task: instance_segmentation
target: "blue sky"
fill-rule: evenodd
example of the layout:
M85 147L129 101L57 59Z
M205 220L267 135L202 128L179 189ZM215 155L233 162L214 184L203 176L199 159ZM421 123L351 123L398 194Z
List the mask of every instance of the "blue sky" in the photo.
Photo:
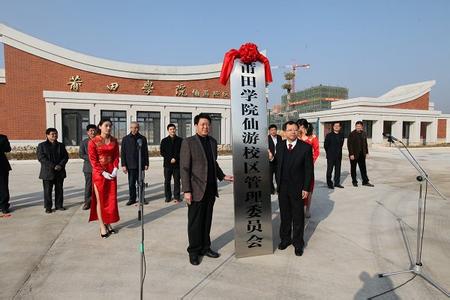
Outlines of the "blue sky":
M0 5L0 22L41 39L73 50L104 58L136 63L164 65L192 65L217 63L222 61L224 53L231 48L238 48L242 43L250 41L259 45L260 49L266 49L272 65L286 65L294 63L311 63L311 69L297 71L297 90L320 84L340 85L349 88L350 97L365 96L378 96L398 85L434 79L438 82L432 90L431 98L437 109L450 113L450 0L419 1L411 0L345 1L212 1L89 1L85 0L71 1L3 1ZM270 105L278 103L282 93L283 69L274 70L274 81L270 89ZM3 66L3 50L1 50L0 66Z

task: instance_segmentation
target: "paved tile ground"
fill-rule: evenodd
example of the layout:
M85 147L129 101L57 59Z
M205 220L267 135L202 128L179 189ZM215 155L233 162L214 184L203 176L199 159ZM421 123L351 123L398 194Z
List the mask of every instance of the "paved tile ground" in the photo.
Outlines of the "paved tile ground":
M314 194L311 220L305 225L307 246L302 257L295 257L292 246L284 251L276 250L273 255L239 259L234 258L232 185L220 184L220 198L216 201L212 231L213 248L219 250L222 255L219 259L204 259L199 267L191 266L188 261L186 228L187 210L185 204L165 204L163 192L163 174L160 160L152 160L147 179L146 197L150 202L145 208L145 248L147 260L147 273L144 299L364 299L407 281L412 276L408 274L387 278L377 279L378 272L406 269L410 263L408 247L414 260L415 254L417 195L418 186L414 180L416 172L395 148L373 149L368 163L369 177L376 187L351 187L348 160L343 160L343 190L328 190L325 184L325 158L320 157L316 166L316 189ZM0 299L139 299L139 255L140 228L137 219L137 207L127 207L127 184L125 175L119 175L119 207L121 220L117 225L120 233L105 240L100 239L97 223L88 223L88 212L81 210L83 187L82 165L80 160L71 160L68 165L68 177L65 183L65 205L69 210L48 215L44 214L41 181L37 180L39 165L33 161L12 162L13 170L10 175L13 215L9 218L0 218ZM450 290L450 203L440 199L429 189L423 259L425 269L434 279ZM412 150L444 195L450 196L450 150L446 148ZM407 285L378 299L447 299L418 277ZM272 202L275 237L279 226L279 214L277 198L273 195ZM226 173L231 173L231 157L221 157L220 163Z

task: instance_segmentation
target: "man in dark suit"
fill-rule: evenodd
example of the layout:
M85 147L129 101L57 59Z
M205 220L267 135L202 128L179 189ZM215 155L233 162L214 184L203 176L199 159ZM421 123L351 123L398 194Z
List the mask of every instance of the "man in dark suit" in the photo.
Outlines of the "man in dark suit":
M84 160L83 165L83 171L85 179L85 193L84 191L85 199L84 204L82 209L85 210L91 209L90 208L92 189L92 168L91 164L89 160L88 151L88 144L91 139L95 137L97 128L95 124L89 124L86 128L86 132L88 137L82 141L79 150L79 156Z
M217 141L209 135L211 119L208 114L202 113L194 117L194 124L196 128L196 134L183 140L181 148L180 161L180 169L184 198L188 205L188 232L189 246L187 250L189 254L190 263L195 266L200 264L199 256L203 255L213 258L217 258L221 255L211 249L210 231L212 222L213 207L218 194L217 179L222 180L232 181L234 177L224 174L217 162Z
M344 137L341 131L341 126L340 122L334 122L332 126L332 131L326 135L324 143L324 148L326 152L327 163L327 167L326 176L327 184L330 189L334 189L334 187L343 188L343 187L340 183L341 169L342 149L344 142ZM334 185L331 177L334 167Z
M363 121L357 121L355 125L355 129L349 135L347 141L347 145L349 154L351 169L352 184L356 187L358 186L358 183L356 175L356 165L358 164L360 171L362 179L362 184L365 186L373 187L373 184L370 183L367 174L366 163L366 159L368 156L368 151L367 134L363 130Z
M286 139L277 145L275 157L269 152L269 160L276 160L277 164L277 189L279 201L281 225L280 226L280 243L277 249L284 250L292 243L295 249L295 255L299 256L303 256L304 241L303 237L304 233L304 199L307 199L310 191L311 183L313 176L313 167L312 146L298 139L297 138L298 125L292 121L288 121L283 126L286 135Z
M163 164L164 170L164 176L165 180L164 184L165 190L165 202L169 202L172 200L171 181L172 176L174 180L174 201L178 203L180 200L180 163L179 165L181 145L183 138L176 136L176 126L172 123L167 125L167 130L169 135L162 140L160 146L160 153L164 160Z
M122 139L121 148L121 162L123 173L128 174L129 192L129 201L125 204L128 206L136 203L137 194L136 193L136 185L139 178L138 167L138 147L137 142L140 138L142 141L141 157L142 165L142 170L148 170L149 162L149 158L147 140L144 136L139 133L139 124L136 122L131 122L130 127L130 133ZM147 204L147 202L144 198L144 204Z
M274 156L276 153L276 145L282 142L282 138L281 136L277 134L277 127L274 123L269 126L269 133L268 138L269 150ZM275 187L273 181L274 174L276 177L276 161L273 161L269 163L271 187L271 193L275 195Z
M65 167L69 158L64 144L57 141L58 137L58 131L54 128L48 128L46 131L47 140L39 144L37 148L37 158L41 165L39 178L43 180L44 198L45 213L52 213L52 196L53 186L55 186L55 210L66 210L63 206L63 184L66 173Z
M9 189L8 182L9 184L9 174L11 167L5 153L11 152L11 147L8 139L6 135L0 134L0 208L3 214L7 214L11 211L9 209L10 205L9 202L10 198Z

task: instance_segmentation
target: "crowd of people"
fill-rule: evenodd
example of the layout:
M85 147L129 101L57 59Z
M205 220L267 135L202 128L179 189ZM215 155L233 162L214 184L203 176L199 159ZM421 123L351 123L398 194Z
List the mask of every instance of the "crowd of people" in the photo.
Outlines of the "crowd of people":
M211 249L210 231L215 200L218 195L217 180L233 182L233 176L225 175L217 162L217 141L210 135L211 117L207 114L202 113L194 117L195 135L184 139L176 135L176 124L168 124L167 129L168 135L160 142L160 153L163 158L165 202L183 202L182 195L188 207L188 245L189 260L192 265L200 264L202 256L217 258L220 254ZM118 139L111 135L113 124L109 119L102 119L98 125L91 124L86 127L87 138L80 143L79 156L84 160L82 170L85 180L83 210L90 210L89 221L98 221L100 238L106 238L119 232L111 226L120 220L117 197L117 177L120 170L128 176L129 190L128 206L137 203L138 194L143 195L143 190L137 191L137 183L140 174L144 175L149 166L149 156L146 137L140 134L138 122L131 122L129 134L122 138L120 145ZM278 194L281 221L280 228L280 242L278 249L283 250L292 244L298 257L303 254L304 242L303 238L305 219L311 217L310 210L314 188L314 166L320 154L319 139L314 133L313 125L303 118L295 122L290 120L283 125L284 138L280 136L276 125L269 125L268 150L272 194ZM50 214L59 210L65 210L63 184L66 177L66 167L69 157L64 144L58 141L58 131L54 128L48 128L45 133L47 139L37 146L37 158L41 166L39 176L43 183L44 205L45 213ZM327 162L326 177L328 189L344 188L341 183L341 165L344 139L340 122L334 122L324 141ZM367 175L366 160L368 156L367 136L364 131L362 122L358 121L347 139L352 181L353 186L357 187L356 166L359 166L363 185L373 187ZM0 134L0 208L3 214L10 214L9 175L11 167L5 153L11 152L11 147L7 137ZM173 193L171 186L172 179L174 183ZM52 197L53 189L55 196L53 201Z

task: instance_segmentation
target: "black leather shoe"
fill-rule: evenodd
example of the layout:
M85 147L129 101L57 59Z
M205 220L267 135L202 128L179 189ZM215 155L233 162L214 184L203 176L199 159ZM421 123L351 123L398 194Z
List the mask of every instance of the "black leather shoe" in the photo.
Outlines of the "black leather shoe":
M101 238L105 239L109 237L110 236L110 232L107 230L108 231L104 234L101 233L101 230L100 232Z
M136 203L136 201L131 201L131 200L127 202L126 205L128 206L132 205Z
M82 210L89 210L90 209L90 205L86 204L84 204L82 208Z
M364 186L373 187L375 186L369 182L361 184Z
M199 257L196 255L191 255L193 256L189 256L190 263L195 266L199 265L200 263Z
M352 183L354 187L358 187L358 183L356 182L354 182Z
M203 255L211 258L219 258L220 256L220 254L210 249L206 251Z
M295 255L298 256L302 256L304 251L303 252L303 248L295 248Z
M166 204L167 203L170 203L171 201L171 199L165 199Z
M330 185L328 185L329 190L330 189L334 189L334 186Z
M6 208L7 209L2 209L2 213L5 214L9 214L10 212L10 210Z
M335 187L339 188L343 188L345 187L340 184L336 185L335 186Z
M278 246L278 249L281 250L285 250L290 244L289 242L280 242Z
M45 209L45 213L49 214L52 213L52 209L47 209L49 208Z
M64 207L57 207L59 208L55 208L55 210L65 211L67 209Z

